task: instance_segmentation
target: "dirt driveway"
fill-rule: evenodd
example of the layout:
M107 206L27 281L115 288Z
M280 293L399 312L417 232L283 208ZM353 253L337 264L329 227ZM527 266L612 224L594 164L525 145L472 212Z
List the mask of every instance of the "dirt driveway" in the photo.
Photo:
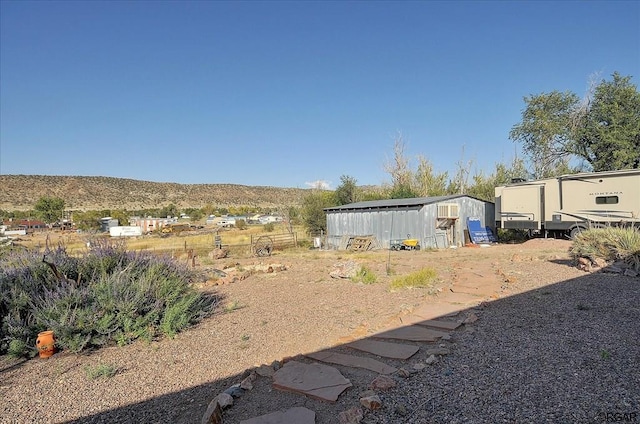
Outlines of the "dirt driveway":
M432 346L455 352L459 336L473 337L474 321L480 324L491 311L486 305L533 290L582 277L586 274L572 266L567 255L568 240L533 240L520 245L497 245L485 248L465 248L436 251L365 252L361 253L313 251L275 254L269 258L229 258L220 260L219 268L231 264L246 270L272 263L274 272L255 272L247 278L221 286L203 285L203 290L215 292L221 297L218 312L197 326L171 339L104 349L83 355L57 354L47 360L11 361L4 357L0 363L0 423L43 421L49 422L104 423L199 423L210 401L218 394L249 375L247 370L263 364L267 364L293 357L300 362L312 362L298 355L330 349L346 353L345 343L425 319L436 318L446 313L458 313L450 321L467 320L467 324ZM315 423L336 423L340 412L359 406L359 398L369 387L374 375L368 371L339 366L339 370L350 380L352 387L341 394L337 402L325 402L295 393L274 390L270 376L258 377L252 390L246 390L223 415L225 423L234 423L291 407L304 407L315 411ZM376 411L364 410L363 422L429 422L416 419L408 399L403 408L397 406L403 384L415 395L418 390L410 384L418 362L423 363L425 349L421 347L420 353L407 362L389 361L392 366L411 370L406 379L395 376L397 387L387 397L382 408ZM438 271L438 282L432 288L389 290L390 280L425 267L432 267ZM367 266L378 278L375 284L362 284L329 276L336 264L353 261ZM105 379L88 379L88 370L107 364L116 367L119 373Z

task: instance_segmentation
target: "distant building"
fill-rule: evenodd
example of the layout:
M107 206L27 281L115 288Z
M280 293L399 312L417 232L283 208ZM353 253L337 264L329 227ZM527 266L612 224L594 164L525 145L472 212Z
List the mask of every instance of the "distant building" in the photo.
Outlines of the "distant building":
M115 227L119 225L119 223L118 219L114 219L110 217L104 217L100 219L100 231L103 232L109 232L109 231L111 227Z
M149 233L158 230L160 230L164 227L178 222L178 218L155 218L149 217L145 218L137 217L131 217L130 220L130 225L140 227L143 233Z
M10 219L3 222L2 225L5 226L5 231L18 230L23 230L27 233L37 231L42 231L48 228L47 224L39 220L27 219L13 220L15 219Z
M494 227L494 203L464 195L446 196L368 201L354 203L325 209L327 216L327 245L332 248L338 248L344 236L375 236L382 247L389 248L392 241L410 238L417 239L422 248L445 248L464 245L466 241L467 220L471 218L479 220L482 226Z

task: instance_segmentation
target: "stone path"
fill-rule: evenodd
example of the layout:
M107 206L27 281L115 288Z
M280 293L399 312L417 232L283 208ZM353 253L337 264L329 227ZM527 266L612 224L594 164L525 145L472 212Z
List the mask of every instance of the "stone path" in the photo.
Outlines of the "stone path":
M437 361L436 355L448 354L448 349L436 344L441 340L451 339L451 334L465 325L471 324L479 318L471 312L458 319L460 312L477 306L484 301L499 297L505 283L488 264L485 269L458 268L450 286L433 301L428 302L413 310L409 315L399 316L386 330L370 335L364 339L351 340L333 349L305 354L306 358L316 361L310 364L291 359L276 369L262 365L239 385L241 389L246 380L256 378L254 372L273 379L273 388L334 403L344 391L353 385L338 369L326 364L331 364L373 371L377 376L366 389L360 401L362 407L372 409L381 408L381 402L374 389L383 389L395 386L395 381L388 376L399 375L404 378L416 371L390 365L384 362L385 358L396 360L407 361L422 349L428 356L426 364ZM281 411L275 411L243 421L240 424L264 424L315 423L315 412L303 407L296 407ZM359 406L340 413L336 422L343 424L359 423L364 414ZM222 413L213 414L208 411L222 411L226 405L215 404L215 398L202 420L202 424L221 424L223 420ZM380 360L362 356L361 353L376 355ZM348 354L335 351L348 349ZM420 343L415 345L406 342Z

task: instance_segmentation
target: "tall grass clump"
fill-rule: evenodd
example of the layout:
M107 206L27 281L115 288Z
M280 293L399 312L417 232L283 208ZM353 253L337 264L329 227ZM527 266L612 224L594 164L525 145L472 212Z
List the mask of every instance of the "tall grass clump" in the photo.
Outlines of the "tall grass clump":
M607 227L591 229L580 233L574 240L569 252L574 258L583 257L594 259L601 258L607 261L622 261L633 267L636 271L640 271L640 230L636 228Z
M9 353L15 356L36 354L35 340L39 331L54 330L57 348L74 352L111 344L123 345L138 339L151 340L162 335L171 337L211 313L215 305L215 298L202 295L189 284L196 276L195 272L185 264L179 263L166 256L156 256L148 252L128 252L124 245L100 242L95 244L80 258L69 257L63 247L47 250L44 254L29 250L13 250L0 254L0 353Z
M353 281L359 283L368 284L372 284L376 283L377 279L376 275L369 268L365 266L361 266L357 271L355 275L350 279Z
M390 289L415 288L423 288L432 287L437 278L437 272L432 268L424 268L410 274L393 279L390 285Z

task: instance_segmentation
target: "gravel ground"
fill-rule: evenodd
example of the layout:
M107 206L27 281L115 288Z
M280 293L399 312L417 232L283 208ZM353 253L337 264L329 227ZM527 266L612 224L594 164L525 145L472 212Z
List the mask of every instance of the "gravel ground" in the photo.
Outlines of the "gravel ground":
M462 268L473 267L504 282L494 299L473 310L480 320L455 331L451 340L441 343L452 352L439 358L439 362L405 379L395 376L397 387L380 393L383 409L366 412L362 423L606 422L606 418L640 417L639 279L602 274L587 274L570 265L566 253L568 242L539 240L520 245L432 252L374 252L359 254L320 252L297 256L277 255L270 259L289 265L288 271L254 275L246 280L215 288L221 299L220 312L173 339L109 348L83 355L59 353L47 360L14 361L0 358L0 423L25 423L37 420L52 423L199 423L209 401L218 393L241 380L246 370L256 365L333 346L335 351L348 353L339 343L348 338L367 336L393 323L418 305L439 300L444 293L429 289L388 291L387 266L398 276L426 265L436 267L441 278L439 288L444 291ZM249 391L224 413L225 423L236 423L244 419L293 406L304 406L316 411L316 424L337 423L337 413L358 405L359 396L375 376L369 371L337 367L355 385L332 404L272 389L268 378L260 377ZM379 278L378 284L364 285L328 277L334 263L351 258L366 264ZM87 370L110 364L119 370L112 378L89 379ZM427 358L424 349L408 361L384 361L408 369ZM233 310L225 312L223 305L234 305Z
M456 333L452 355L443 357L439 363L427 368L416 378L409 379L397 389L384 394L385 408L367 417L367 423L575 423L606 422L607 413L611 417L635 417L635 422L640 422L640 326L640 281L627 277L597 274L581 277L490 303L480 311L480 318L469 330Z

